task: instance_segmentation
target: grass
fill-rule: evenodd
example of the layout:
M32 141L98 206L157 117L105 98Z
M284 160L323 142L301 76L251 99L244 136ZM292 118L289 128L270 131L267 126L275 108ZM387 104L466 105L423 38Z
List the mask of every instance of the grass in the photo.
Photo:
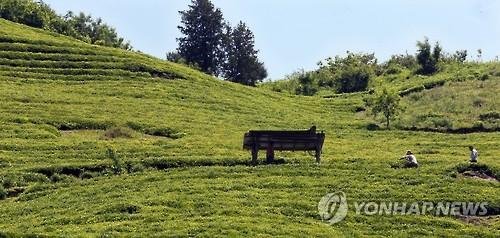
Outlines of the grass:
M440 129L444 130L449 129L472 128L485 129L500 129L500 116L497 115L500 113L500 102L497 95L500 87L500 78L496 77L485 81L477 81L451 82L448 86L412 94L404 98L404 102L407 106L404 114L402 115L399 123L407 127Z
M500 167L497 156L500 152L500 133L449 134L418 131L390 130L369 131L364 128L373 120L355 113L363 104L363 94L339 95L330 98L293 96L221 81L185 67L140 54L87 44L62 36L0 20L0 57L0 77L0 171L1 187L12 196L0 201L0 231L13 235L82 236L293 236L471 236L498 237L500 221L493 219L487 224L472 224L449 216L376 216L356 215L351 208L346 220L334 226L321 222L316 205L327 192L344 191L352 208L354 202L389 200L407 202L486 201L493 207L500 207L500 184L453 176L459 167L468 160L468 145L474 144L480 152L480 163L494 169ZM307 129L313 124L326 133L322 165L316 165L312 156L302 152L279 152L276 157L285 157L286 164L249 166L250 152L241 150L243 133L251 129ZM466 80L419 93L421 100L407 102L417 107L438 90L451 90L457 93L480 81ZM417 170L394 169L390 167L408 149L412 149L422 166ZM483 92L489 103L495 103L493 91L498 89L497 78L491 74L486 87L464 92L460 97ZM118 127L130 136L104 136L108 132L116 132ZM492 108L474 114L498 111L498 104L492 104ZM458 119L463 114L439 111ZM433 100L429 110L442 110ZM469 103L465 102L455 110L467 110ZM173 77L156 77L155 73L161 72ZM464 118L464 126L477 119ZM123 62L144 68L122 66ZM115 57L123 60L111 61L106 57ZM401 82L401 87L414 87ZM50 54L39 54L44 49ZM404 98L409 101L414 93Z

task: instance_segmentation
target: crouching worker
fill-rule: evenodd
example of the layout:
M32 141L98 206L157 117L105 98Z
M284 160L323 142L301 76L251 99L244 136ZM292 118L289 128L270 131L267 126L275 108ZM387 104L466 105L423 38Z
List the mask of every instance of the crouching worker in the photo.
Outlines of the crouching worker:
M471 150L470 158L470 162L473 163L477 163L478 161L478 155L479 155L477 150L472 146L469 146L470 152Z
M403 167L406 168L415 168L419 167L419 165L416 158L410 150L408 150L405 156L401 158L401 160L405 160Z

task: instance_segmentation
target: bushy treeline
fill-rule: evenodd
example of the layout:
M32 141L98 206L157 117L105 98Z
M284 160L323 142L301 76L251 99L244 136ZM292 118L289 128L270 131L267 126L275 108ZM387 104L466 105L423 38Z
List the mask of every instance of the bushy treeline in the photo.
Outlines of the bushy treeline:
M115 29L103 22L101 18L94 18L83 13L76 14L68 10L66 15L62 16L58 15L50 6L42 1L26 0L2 0L0 3L0 17L12 21L30 26L47 30L75 38L93 44L120 48L129 50L132 49L131 45L122 38L118 36Z
M275 82L270 82L262 85L276 91L287 91L299 95L304 95L309 96L314 95L321 91L326 91L338 93L345 93L362 92L368 90L374 78L381 76L396 75L406 71L411 75L431 75L436 73L443 69L446 65L456 63L460 64L465 62L467 57L467 51L463 49L452 54L444 52L440 44L437 41L433 47L426 37L424 40L417 42L417 51L416 55L404 54L391 55L390 59L382 63L378 63L377 59L373 53L355 53L347 51L346 56L336 56L332 58L328 58L318 63L318 69L309 72L301 71L296 72L288 76L283 80Z
M263 63L258 58L258 50L255 49L255 38L253 33L246 24L240 21L234 28L224 20L222 11L214 6L210 0L192 0L188 10L180 12L181 16L181 25L178 27L183 36L177 39L179 45L176 51L167 53L167 60L190 65L208 74L222 77L230 81L246 85L254 86L268 76Z

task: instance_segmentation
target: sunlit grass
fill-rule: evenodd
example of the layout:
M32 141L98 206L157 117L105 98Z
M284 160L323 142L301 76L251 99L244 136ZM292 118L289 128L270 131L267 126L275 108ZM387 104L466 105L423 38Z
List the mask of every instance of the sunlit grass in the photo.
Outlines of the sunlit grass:
M0 64L0 176L3 187L9 191L17 189L23 192L0 202L0 230L9 234L37 234L53 236L230 236L306 236L317 237L378 235L383 236L498 236L500 227L498 219L482 225L470 224L452 217L418 216L371 216L357 215L350 211L345 221L334 226L322 222L317 212L317 203L327 192L346 191L349 201L485 201L500 208L500 186L498 182L476 180L456 176L456 167L468 162L468 145L475 145L480 152L479 162L499 172L500 133L449 134L392 130L369 131L365 129L372 119L355 113L363 104L363 94L340 95L330 98L293 96L221 81L185 67L139 54L104 47L92 46L64 37L0 20L0 54L2 62L20 62L19 66ZM314 124L326 133L321 166L305 152L278 152L275 156L285 159L286 164L250 166L250 153L242 149L243 134L250 129L305 129ZM443 87L408 96L404 100L415 108L408 111L409 115L437 111L467 126L476 121L460 112L471 110L469 104L475 95L485 99L488 106L484 111L498 111L498 102L494 93L498 88L498 77L486 80L447 84ZM409 148L415 153L421 166L418 170L392 169L391 165ZM461 104L448 98L454 92L458 98L471 96ZM158 71L173 75L172 79L157 77L151 74ZM124 63L147 67L130 70ZM113 161L107 152L110 148L117 153ZM124 168L120 171L112 170L117 163ZM398 87L414 86L401 81ZM29 51L52 51L48 54L34 53ZM434 100L435 95L442 95L443 101ZM117 130L121 136L106 135ZM58 61L71 63L65 68ZM18 41L27 47L11 44ZM478 86L477 91L469 90L471 86ZM471 114L484 113L482 109ZM448 104L456 107L441 108ZM421 97L413 102L411 97Z

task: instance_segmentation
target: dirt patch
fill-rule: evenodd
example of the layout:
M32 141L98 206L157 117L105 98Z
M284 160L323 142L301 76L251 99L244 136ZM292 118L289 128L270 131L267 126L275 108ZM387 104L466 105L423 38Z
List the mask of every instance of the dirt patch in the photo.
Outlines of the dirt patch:
M479 163L471 163L467 164L461 164L452 169L453 176L456 177L468 178L480 180L485 181L499 182L498 178L500 177L500 170L496 167L492 167L488 165Z
M499 182L499 180L498 179L494 177L481 172L475 171L464 171L464 172L460 174L464 177L475 179L488 181Z
M497 222L500 221L500 215L486 216L465 216L461 215L455 217L465 223L476 225L489 225Z
M25 187L12 187L14 188L9 188L7 191L7 197L16 197L23 193L26 189Z
M490 128L485 128L483 124L479 124L479 125L471 127L472 128L428 128L414 127L416 126L410 127L401 127L398 129L409 131L413 131L432 132L438 133L453 134L462 134L483 133L487 133L498 132L500 131L500 127Z

